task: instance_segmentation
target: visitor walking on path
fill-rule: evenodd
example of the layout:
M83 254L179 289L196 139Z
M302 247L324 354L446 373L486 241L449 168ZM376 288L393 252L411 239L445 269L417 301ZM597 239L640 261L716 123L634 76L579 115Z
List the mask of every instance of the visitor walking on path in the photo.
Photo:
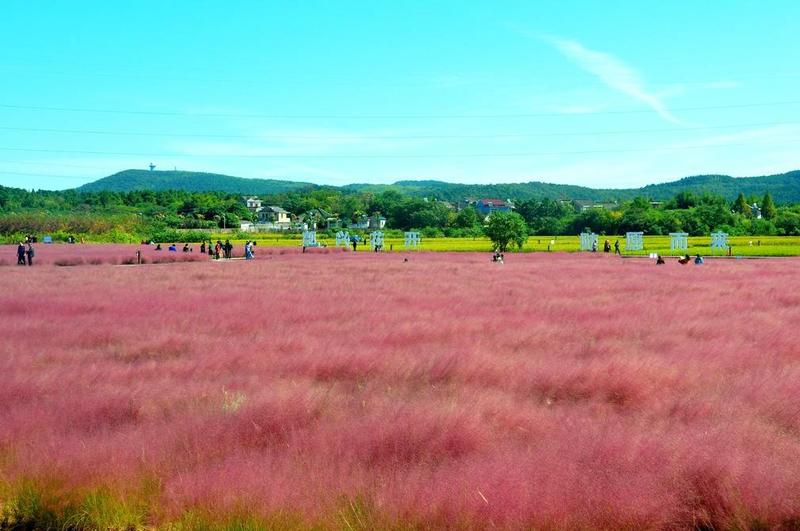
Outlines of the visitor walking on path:
M232 258L232 254L233 246L228 238L226 241L224 245L224 250L225 258L228 259Z
M611 245L609 240L605 240L604 245L604 250L603 248L604 253L609 253L611 250Z
M34 255L34 248L32 247L32 243L28 243L28 245L27 249L25 253L27 258L27 265L32 267Z
M17 265L23 265L23 267L26 263L26 256L25 258L26 252L25 245L21 242L19 242L19 244L17 248L17 259L18 257Z
M621 256L620 245L619 239L618 238L615 242L614 247L614 253Z

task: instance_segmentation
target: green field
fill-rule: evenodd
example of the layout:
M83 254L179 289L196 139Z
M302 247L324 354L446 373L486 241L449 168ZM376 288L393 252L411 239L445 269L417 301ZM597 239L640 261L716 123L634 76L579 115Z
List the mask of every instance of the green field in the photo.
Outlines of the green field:
M778 236L743 236L729 238L733 256L800 256L800 237ZM492 245L488 238L441 238L423 238L419 250L427 251L462 252L492 252ZM523 247L523 252L548 252L548 246L551 252L579 252L579 236L531 236ZM625 236L619 238L623 255L647 255L651 253L658 253L666 256L683 254L680 252L670 250L670 236L644 236L644 250L628 253L625 248ZM257 234L253 236L260 246L300 247L301 242L300 235L286 236L270 236ZM690 237L688 239L689 248L686 252L693 255L698 253L702 255L721 255L726 254L718 250L712 251L710 244L710 237ZM385 238L384 251L405 251L403 238ZM318 241L325 246L335 247L335 238L327 238L318 232ZM362 242L358 247L358 252L370 252L371 248ZM600 252L606 237L600 236L599 241ZM226 235L213 235L212 240L224 239ZM234 240L234 244L243 245L245 240ZM613 244L617 237L609 237L613 249Z

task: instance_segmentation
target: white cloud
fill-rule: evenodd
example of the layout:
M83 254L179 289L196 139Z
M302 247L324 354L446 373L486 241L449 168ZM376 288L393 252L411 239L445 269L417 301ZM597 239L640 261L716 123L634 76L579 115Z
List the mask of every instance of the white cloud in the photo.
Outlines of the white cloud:
M658 95L647 90L644 82L635 70L613 55L589 49L577 41L554 38L548 38L559 51L583 69L599 78L606 85L647 105L666 121L673 123L680 124L680 120L671 113Z

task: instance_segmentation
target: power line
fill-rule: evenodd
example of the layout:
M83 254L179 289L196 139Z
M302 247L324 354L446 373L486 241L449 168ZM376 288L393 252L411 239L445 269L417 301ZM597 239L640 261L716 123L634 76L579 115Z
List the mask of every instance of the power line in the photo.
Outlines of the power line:
M693 131L731 129L750 127L764 127L784 125L799 125L798 121L784 121L782 122L769 122L676 128L620 130L551 132L493 134L474 134L458 135L436 134L402 135L268 135L252 135L189 133L130 131L86 130L43 128L12 127L0 126L0 130L8 131L98 135L185 138L211 138L234 139L263 140L273 139L302 140L353 140L452 139L501 139L543 137L576 136L590 136L663 133Z
M371 87L376 86L396 88L431 88L490 85L495 87L506 88L528 87L539 80L535 78L523 78L516 74L513 82L503 81L494 76L441 76L441 78L400 76L390 83L379 83L354 77L330 76L313 75L313 79L306 79L281 74L279 87L307 87L313 84L324 86L349 87ZM195 75L192 71L183 75L155 75L150 71L137 71L129 70L118 72L98 69L68 70L59 70L63 65L53 64L42 67L7 63L0 65L0 70L23 72L27 75L76 77L83 78L93 77L98 78L171 81L232 84L259 85L264 83L264 79L251 76L247 77L207 77ZM723 83L730 79L733 83L744 80L782 79L800 77L800 72L777 72L771 71L758 73L752 72L744 75L740 72L723 72L706 80L684 81L681 85L713 85L721 79ZM569 74L569 78L577 78L582 75L577 71ZM271 72L264 71L263 74L271 79L277 77ZM655 83L670 84L665 80L653 79ZM176 65L166 70L173 71L180 68ZM362 72L361 76L369 75Z
M68 150L29 148L0 147L0 151L39 153L74 154L105 156L124 156L174 158L228 158L251 159L431 159L454 158L493 158L596 154L613 153L675 151L690 149L708 149L720 147L739 147L787 145L800 142L799 138L778 142L726 143L638 148L607 149L541 152L472 153L448 154L433 153L429 154L275 154L226 154L201 153L194 154L164 153L123 152L80 150Z
M34 161L18 161L0 160L0 163L26 165L46 166L61 167L65 167L83 169L88 169L105 171L107 168L100 167L96 166L85 165L66 163L61 163Z
M496 119L528 118L543 117L589 115L615 115L653 113L652 109L593 111L578 114L566 112L489 114L409 114L405 115L391 114L360 115L296 114L219 113L160 111L142 111L115 109L101 109L0 104L0 108L22 110L112 114L158 116L206 117L227 118L299 119ZM669 110L672 112L778 106L800 104L800 100L790 100L786 101L751 103L673 108Z
M5 175L26 176L37 177L60 178L70 180L83 180L87 178L86 176L76 177L78 176L69 176L52 174L38 173L31 173L15 172L0 170L0 175Z

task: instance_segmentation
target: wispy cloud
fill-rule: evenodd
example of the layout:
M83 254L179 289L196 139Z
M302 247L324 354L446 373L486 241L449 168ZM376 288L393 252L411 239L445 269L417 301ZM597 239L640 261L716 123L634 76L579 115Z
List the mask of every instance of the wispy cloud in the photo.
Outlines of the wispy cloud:
M608 86L647 105L666 121L673 123L680 124L680 120L672 114L659 96L653 92L647 90L644 82L638 72L618 58L610 54L587 48L577 41L550 37L546 39L553 44L560 52L583 69L594 75Z

